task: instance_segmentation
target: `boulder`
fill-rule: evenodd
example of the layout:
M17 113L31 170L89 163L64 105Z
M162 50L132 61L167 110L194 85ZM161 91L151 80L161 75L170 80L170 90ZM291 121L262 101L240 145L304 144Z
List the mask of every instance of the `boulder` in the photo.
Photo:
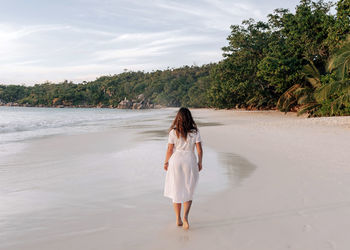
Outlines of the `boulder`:
M144 106L140 103L133 103L133 105L132 109L142 109L143 107Z
M151 103L149 99L146 100L143 94L139 94L141 95L137 96L137 100L133 99L131 101L127 99L126 98L119 103L117 107L119 109L145 109L154 108L154 104Z
M145 99L144 94L141 94L137 96L137 99L140 100L144 100Z
M120 102L117 107L119 109L128 109L132 108L133 103L125 98L125 99Z

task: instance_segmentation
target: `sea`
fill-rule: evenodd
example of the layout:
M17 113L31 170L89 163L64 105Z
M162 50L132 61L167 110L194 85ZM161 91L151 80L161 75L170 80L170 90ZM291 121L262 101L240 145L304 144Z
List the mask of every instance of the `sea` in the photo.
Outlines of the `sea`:
M148 231L156 232L162 224L173 220L172 204L170 199L163 196L164 181L166 172L163 168L167 144L168 130L179 108L173 108L138 110L130 110L95 108L46 108L24 107L0 107L0 249L57 249L50 247L51 242L61 242L65 238L84 237L105 232L109 234L122 229L126 226L116 223L121 220L128 224L130 232L139 230L141 236ZM207 199L213 194L239 184L243 175L232 169L230 157L207 146L202 134L204 155L203 162L203 171L201 172L195 199L200 201ZM206 126L218 126L208 118L194 115L199 128ZM143 221L152 228L140 229L138 221ZM148 220L154 220L157 214L158 225L149 225ZM88 249L85 247L76 247L76 249ZM162 212L157 211L163 206Z

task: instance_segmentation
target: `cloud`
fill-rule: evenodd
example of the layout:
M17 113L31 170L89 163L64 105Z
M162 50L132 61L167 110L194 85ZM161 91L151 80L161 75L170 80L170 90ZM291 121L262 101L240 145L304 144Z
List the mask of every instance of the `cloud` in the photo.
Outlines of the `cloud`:
M4 24L0 24L0 39L2 42L5 41L11 41L15 40L31 35L35 33L50 31L57 30L65 29L69 26L57 25L30 25L17 27L12 25Z
M200 43L203 43L203 41L208 41L210 38L202 36L203 37L191 36L182 36L178 37L172 37L155 40L144 44L139 45L139 47L126 48L122 49L115 49L103 50L95 52L95 56L96 60L101 61L115 59L123 59L128 60L139 59L142 57L153 57L161 55L170 54L172 53L174 49L183 46L187 46Z
M141 70L149 71L155 69L164 69L165 67L160 64L147 63L143 64L123 64L125 65L111 64L106 65L98 64L90 64L71 66L58 66L32 65L28 65L19 63L0 68L0 74L3 76L0 84L8 83L9 84L20 84L31 85L48 81L53 82L60 82L64 80L73 81L77 83L85 81L93 80L102 75L112 75L121 72L125 69L136 71ZM12 79L16 77L16 83ZM30 81L27 79L33 79Z
M122 72L124 68L147 71L181 66L187 64L202 64L219 61L222 53L221 48L227 44L226 38L229 34L231 24L239 24L244 19L252 17L256 19L262 19L275 8L293 6L297 4L299 0L276 0L265 2L254 0L241 1L235 0L194 0L190 1L180 0L117 0L70 0L68 6L66 0L60 1L41 1L40 5L30 4L20 4L16 1L2 5L2 16L0 26L0 83L23 83L32 84L46 80L61 81L65 79L77 81L90 80L104 74L113 74Z
M44 32L61 30L67 28L66 26L58 25L32 25L18 26L1 23L0 26L0 62L2 61L11 60L12 58L16 59L20 55L19 52L25 47L25 43L23 43L26 37L29 37L39 33L44 33Z

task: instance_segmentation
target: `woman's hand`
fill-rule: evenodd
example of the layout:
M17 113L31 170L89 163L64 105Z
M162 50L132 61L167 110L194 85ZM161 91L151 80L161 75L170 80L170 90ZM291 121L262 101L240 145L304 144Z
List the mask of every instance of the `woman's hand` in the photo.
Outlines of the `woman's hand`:
M198 170L201 171L202 169L202 163L198 163Z
M174 145L175 144L169 143L168 142L168 146L165 160L164 165L164 169L167 171L169 163L168 162L170 159L173 153Z

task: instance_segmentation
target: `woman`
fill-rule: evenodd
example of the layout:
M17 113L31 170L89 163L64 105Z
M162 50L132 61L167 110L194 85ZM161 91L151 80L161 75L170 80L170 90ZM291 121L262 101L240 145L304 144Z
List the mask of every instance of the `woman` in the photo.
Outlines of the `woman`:
M200 134L196 124L193 119L189 109L182 107L179 110L169 130L168 145L164 167L166 171L165 186L163 195L172 199L176 217L176 225L183 226L184 230L189 228L188 215L192 202L193 194L197 184L199 176L199 172L202 168L202 159L203 153ZM183 223L181 219L181 203L184 203L184 212ZM198 153L198 163L194 151L195 145Z

